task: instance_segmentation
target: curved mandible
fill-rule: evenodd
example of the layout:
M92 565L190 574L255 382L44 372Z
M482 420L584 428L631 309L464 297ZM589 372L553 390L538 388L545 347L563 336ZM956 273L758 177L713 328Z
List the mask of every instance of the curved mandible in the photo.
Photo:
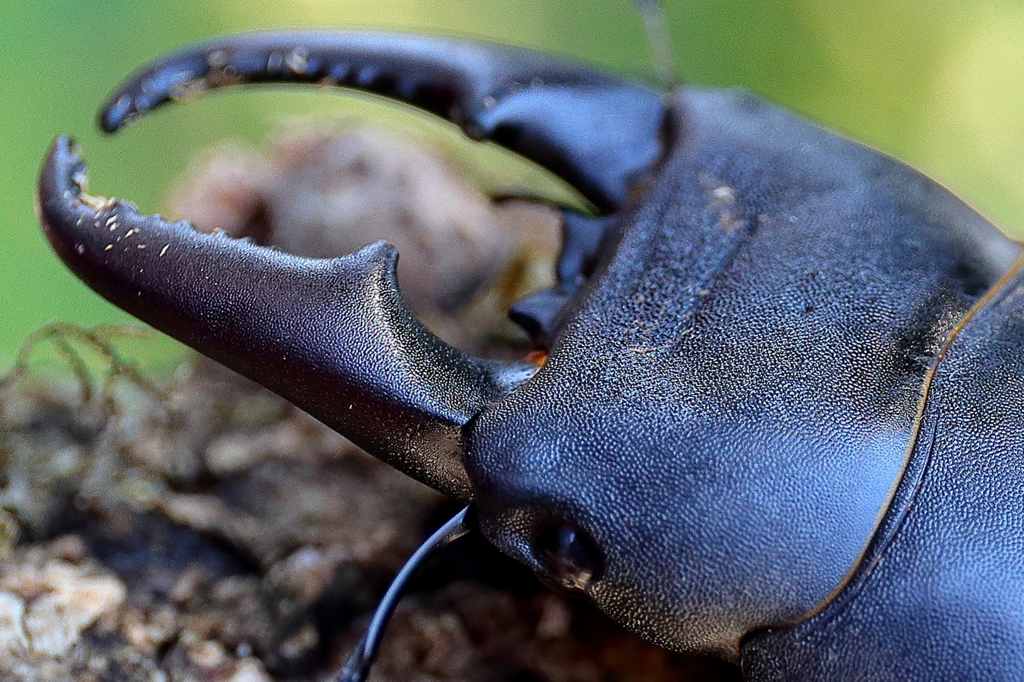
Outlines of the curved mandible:
M473 496L461 459L460 429L484 404L501 396L536 370L531 364L486 361L451 348L424 328L405 306L395 279L396 252L391 245L381 241L341 258L306 259L221 234L199 234L187 222L170 223L157 216L144 216L126 202L93 197L83 193L85 167L70 139L57 138L41 171L38 202L43 229L56 252L74 273L105 298L148 323L281 395L374 455L424 483L466 502Z
M140 69L111 94L99 115L102 129L111 133L156 107L208 89L248 83L290 82L340 86L364 90L405 102L457 123L473 139L494 141L553 171L568 181L602 212L613 212L628 200L631 188L662 158L665 109L659 92L571 62L533 51L478 42L396 34L308 31L241 33L198 43L158 58Z

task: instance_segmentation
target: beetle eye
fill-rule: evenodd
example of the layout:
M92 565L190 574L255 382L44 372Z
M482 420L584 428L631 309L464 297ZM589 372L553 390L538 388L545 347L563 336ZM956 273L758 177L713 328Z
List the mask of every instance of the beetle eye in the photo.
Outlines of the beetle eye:
M561 586L571 590L583 590L593 581L599 579L603 566L603 557L595 544L585 532L565 525L551 525L542 530L536 537L534 544L534 553L539 562L551 572Z

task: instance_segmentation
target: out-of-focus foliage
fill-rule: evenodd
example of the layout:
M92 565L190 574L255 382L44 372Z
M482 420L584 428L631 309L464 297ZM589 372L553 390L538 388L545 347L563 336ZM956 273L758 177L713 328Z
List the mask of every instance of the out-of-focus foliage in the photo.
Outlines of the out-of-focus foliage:
M124 320L123 316L76 282L50 254L35 224L32 206L35 175L51 137L65 131L79 138L91 167L91 187L96 193L133 198L146 212L158 211L167 186L205 144L227 136L259 141L282 117L312 115L404 118L350 98L283 90L208 98L163 112L114 138L102 140L93 127L95 106L120 77L154 54L212 34L276 26L354 26L470 35L564 52L640 78L651 78L640 23L629 0L322 0L79 0L75 2L8 0L0 5L0 255L0 367L11 361L16 345L29 331L54 318L86 324ZM666 0L667 21L680 74L693 83L745 86L903 159L940 179L1010 231L1024 231L1024 3L1013 0ZM482 178L494 185L523 182L551 191L520 164L509 168L493 154L479 165ZM473 156L468 146L459 156Z

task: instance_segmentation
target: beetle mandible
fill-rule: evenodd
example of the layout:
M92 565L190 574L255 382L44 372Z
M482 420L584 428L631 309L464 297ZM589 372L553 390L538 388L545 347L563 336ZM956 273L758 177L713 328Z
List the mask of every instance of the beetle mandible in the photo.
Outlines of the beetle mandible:
M550 581L583 594L615 620L666 648L709 652L740 663L750 680L1004 680L1024 677L1024 314L1022 248L937 184L898 162L831 133L741 91L684 87L668 94L541 53L474 42L374 33L266 32L224 37L185 48L146 65L112 94L100 118L108 132L165 103L202 89L258 82L320 83L365 90L412 104L458 124L469 137L505 146L566 179L598 209L596 218L567 211L556 285L513 306L512 315L547 353L545 363L486 361L451 348L429 333L404 307L395 276L396 253L383 241L336 260L305 259L140 214L130 204L89 196L82 188L84 165L69 139L56 140L42 169L38 200L44 229L59 257L93 289L131 313L275 391L400 470L473 506L473 523L491 542Z

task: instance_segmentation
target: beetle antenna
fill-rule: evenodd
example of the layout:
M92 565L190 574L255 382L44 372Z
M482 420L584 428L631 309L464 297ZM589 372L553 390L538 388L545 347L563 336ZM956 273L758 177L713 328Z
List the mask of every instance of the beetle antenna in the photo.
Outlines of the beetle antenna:
M671 46L666 23L664 9L660 0L633 0L642 21L647 39L648 48L652 64L662 85L667 89L672 89L680 85L671 51Z
M406 562L393 580L376 608L366 631L360 641L347 658L338 675L337 682L365 682L380 645L384 631L407 583L422 564L438 550L468 533L473 527L470 511L470 507L466 507L431 535L413 554Z

